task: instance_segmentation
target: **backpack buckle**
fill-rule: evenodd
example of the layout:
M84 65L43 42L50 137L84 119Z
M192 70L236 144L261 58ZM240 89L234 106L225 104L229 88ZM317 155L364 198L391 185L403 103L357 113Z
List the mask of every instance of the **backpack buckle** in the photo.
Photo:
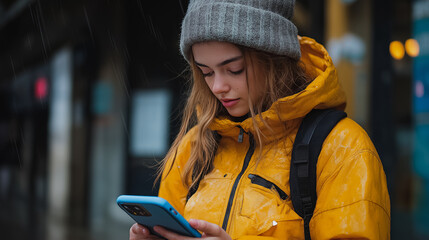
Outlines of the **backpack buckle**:
M298 164L302 164L310 162L309 161L309 145L307 144L298 144L296 147L296 149L294 163Z
M297 145L295 150L296 150L293 163L296 165L297 171L297 176L300 178L308 178L309 176L309 145L307 144L300 144L298 145Z

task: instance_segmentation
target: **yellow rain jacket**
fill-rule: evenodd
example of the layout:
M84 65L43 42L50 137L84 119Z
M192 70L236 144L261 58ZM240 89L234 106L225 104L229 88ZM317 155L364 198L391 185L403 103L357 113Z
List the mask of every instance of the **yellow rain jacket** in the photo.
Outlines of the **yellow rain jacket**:
M222 136L214 161L214 169L202 180L196 193L186 202L188 190L182 181L181 172L188 158L195 131L191 130L183 139L171 170L161 183L159 195L167 200L187 219L200 219L220 225L234 239L304 239L303 220L294 212L290 196L289 174L293 142L302 118L313 109L336 108L344 108L346 99L338 81L336 71L326 50L312 39L300 37L302 60L306 66L306 71L315 79L306 89L298 93L278 100L262 116L272 129L269 129L260 122L259 127L266 136L261 155L259 146L252 146L250 139L252 134L256 136L251 118L240 122L234 122L224 118L217 118L210 127ZM350 238L373 239L390 239L390 202L386 184L386 179L380 159L369 137L359 125L348 117L339 122L325 140L317 164L317 203L310 224L311 239L335 239ZM271 188L251 183L251 178L255 176L273 184ZM240 133L244 137L242 142L238 141ZM172 159L170 159L166 169L171 166ZM263 156L257 165L256 159ZM285 193L288 197L282 200Z

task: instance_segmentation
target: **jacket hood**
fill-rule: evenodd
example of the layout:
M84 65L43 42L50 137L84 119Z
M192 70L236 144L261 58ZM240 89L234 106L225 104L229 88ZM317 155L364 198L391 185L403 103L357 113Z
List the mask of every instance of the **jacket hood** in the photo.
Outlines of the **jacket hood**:
M313 80L304 90L292 95L279 99L266 111L255 117L256 123L264 135L268 136L273 132L278 133L279 130L284 129L287 122L298 124L296 120L303 117L313 109L318 109L335 108L344 110L346 103L346 97L338 79L336 69L328 53L324 47L311 38L305 37L299 37L302 55L301 60L304 63L306 71ZM254 133L254 124L251 118L249 118L240 123L234 122L225 117L215 119L210 128L216 131L222 135L235 135L237 131L237 126L241 126L244 131ZM261 121L261 117L268 125L268 126Z

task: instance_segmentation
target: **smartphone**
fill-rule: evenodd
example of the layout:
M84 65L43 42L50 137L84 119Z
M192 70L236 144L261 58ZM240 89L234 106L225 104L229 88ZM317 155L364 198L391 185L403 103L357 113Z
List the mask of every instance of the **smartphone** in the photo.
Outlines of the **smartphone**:
M169 230L185 236L194 237L201 237L201 235L198 231L191 227L187 220L180 215L165 199L159 197L151 196L122 195L121 195L117 199L117 203L121 209L122 209L132 218L138 223L147 227L151 232L153 234L157 236L162 237L153 230L153 226L161 226Z

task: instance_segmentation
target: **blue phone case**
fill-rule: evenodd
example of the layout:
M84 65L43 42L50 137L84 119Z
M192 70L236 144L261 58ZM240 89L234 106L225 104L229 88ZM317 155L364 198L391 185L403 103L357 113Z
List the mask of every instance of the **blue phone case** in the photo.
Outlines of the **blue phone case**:
M152 233L159 236L153 229L154 226L162 226L179 234L192 237L201 237L201 235L198 231L191 227L187 220L180 215L165 199L159 197L151 196L122 195L121 195L117 199L117 203L121 209L122 209L138 223L149 228Z

